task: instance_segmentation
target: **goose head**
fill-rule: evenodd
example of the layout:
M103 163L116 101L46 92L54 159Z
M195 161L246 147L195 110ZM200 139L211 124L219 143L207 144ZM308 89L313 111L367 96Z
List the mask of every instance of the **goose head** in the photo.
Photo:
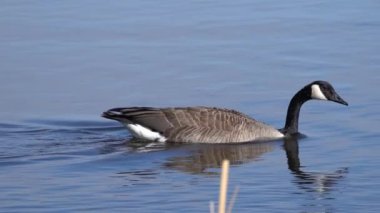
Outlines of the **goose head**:
M298 133L298 125L299 115L301 107L306 101L311 100L321 100L332 101L344 105L348 106L348 103L341 98L337 93L331 84L325 81L314 81L304 87L294 95L289 104L286 119L285 127L279 130L284 134L291 134Z
M348 106L348 103L341 98L337 93L331 84L325 81L315 81L306 86L306 87L308 90L310 95L310 99L323 100L331 101Z

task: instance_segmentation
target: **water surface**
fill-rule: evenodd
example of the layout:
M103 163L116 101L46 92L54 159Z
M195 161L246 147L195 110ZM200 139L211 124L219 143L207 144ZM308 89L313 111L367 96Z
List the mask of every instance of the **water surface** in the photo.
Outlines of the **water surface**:
M217 201L221 159L228 158L231 162L229 195L236 186L240 189L233 212L376 212L380 209L379 190L379 109L380 99L378 93L380 61L379 48L380 27L379 3L372 1L319 1L315 2L251 1L234 1L167 1L158 3L154 1L78 1L50 2L4 1L0 10L0 61L1 67L0 90L0 168L0 211L5 212L66 212L73 211L106 212L208 212L209 201ZM232 145L182 145L147 143L134 140L119 124L99 117L102 111L118 106L216 106L236 109L279 128L283 126L287 105L293 94L307 83L319 79L331 82L342 97L349 103L349 107L318 101L306 103L301 111L300 130L307 137L263 143Z

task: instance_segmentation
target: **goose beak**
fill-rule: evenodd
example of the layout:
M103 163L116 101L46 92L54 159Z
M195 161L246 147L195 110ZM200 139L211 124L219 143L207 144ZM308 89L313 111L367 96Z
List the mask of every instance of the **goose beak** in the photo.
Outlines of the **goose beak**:
M330 100L337 103L348 106L348 103L344 100L337 94L333 95L333 96Z

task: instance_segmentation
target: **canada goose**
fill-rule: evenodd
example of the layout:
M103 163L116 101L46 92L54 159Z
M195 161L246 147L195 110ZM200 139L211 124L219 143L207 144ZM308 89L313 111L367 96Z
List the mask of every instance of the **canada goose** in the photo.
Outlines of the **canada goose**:
M166 108L138 107L114 108L107 111L102 114L103 117L121 122L131 132L134 137L142 139L163 142L211 143L227 143L272 140L284 137L298 132L298 124L300 109L303 103L312 99L333 101L344 105L348 105L335 91L331 84L325 81L314 81L298 91L290 101L287 113L285 126L281 129L277 129L266 124L255 120L244 114L234 110L209 107L188 107Z

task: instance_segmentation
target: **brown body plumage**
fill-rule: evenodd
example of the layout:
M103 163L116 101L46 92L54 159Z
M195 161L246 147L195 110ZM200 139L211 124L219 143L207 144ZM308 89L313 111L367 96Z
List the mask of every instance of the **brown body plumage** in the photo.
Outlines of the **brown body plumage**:
M128 125L136 123L154 132L157 132L164 137L170 142L184 142L213 143L244 142L280 138L284 135L276 129L268 125L252 119L246 115L233 110L207 107L166 108L131 107L129 108L117 108L109 110L102 115L104 117L120 121L128 127Z

